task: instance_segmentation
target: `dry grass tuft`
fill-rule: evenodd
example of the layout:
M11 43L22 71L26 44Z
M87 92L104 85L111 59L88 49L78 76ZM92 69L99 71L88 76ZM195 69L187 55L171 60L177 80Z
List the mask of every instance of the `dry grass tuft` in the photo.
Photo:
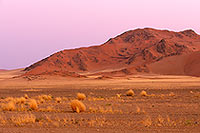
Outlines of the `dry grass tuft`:
M43 99L39 99L38 102L40 103L44 103L46 101Z
M71 104L71 107L73 111L78 113L86 111L86 107L85 106L81 101L77 100L72 100L70 104Z
M136 109L136 113L139 114L141 113L141 110L137 105Z
M116 110L115 108L115 110L111 107L105 107L99 106L97 107L89 107L89 112L92 113L97 113L108 114L106 113L112 114L116 113L121 114L123 114L122 110L117 110L119 109Z
M44 99L45 101L52 100L52 96L50 95L41 95L37 97L41 100L42 99Z
M148 96L155 97L157 96L155 94L152 94Z
M127 91L126 94L128 96L134 96L135 94L133 90L131 89Z
M8 97L4 99L5 101L9 102L10 101L14 101L14 98L12 97Z
M169 96L175 96L175 95L172 91L171 93L170 91Z
M47 108L43 108L39 109L39 111L46 112L56 112L56 110L51 106L47 106Z
M11 122L18 126L21 126L25 124L29 124L30 122L30 124L35 123L36 119L36 117L32 114L26 114L24 115L20 115L16 116L16 115L11 117Z
M163 126L164 124L164 119L160 114L157 119L158 124L156 125L160 126Z
M29 105L32 110L37 110L38 109L38 105L35 99L30 99L29 101Z
M62 99L60 97L56 97L55 100L57 103L61 103Z
M7 117L6 119L5 115L1 116L3 115L0 115L0 124L5 125L7 122Z
M16 109L15 105L13 101L11 101L6 104L2 104L2 109L5 111L14 111Z
M88 97L88 101L104 101L105 99L106 98L100 97Z
M24 105L25 104L20 104L20 106L18 106L17 111L26 111L27 110Z
M17 98L16 101L17 104L24 104L26 101L27 100L23 97L19 97L21 98Z
M140 94L142 96L148 96L147 92L143 90Z
M83 93L77 93L77 98L78 100L82 100L86 99L86 95Z
M63 102L64 101L67 101L69 99L65 97L62 97Z
M146 113L144 109L141 109L141 108L137 106L136 109L136 113L139 114L145 114Z
M27 94L24 95L25 99L28 99L29 98Z
M121 96L121 94L116 94L117 98L120 98Z
M145 127L150 127L152 125L152 121L150 117L149 116L141 123L143 123Z
M167 122L169 126L176 126L176 122L171 120L169 116L167 116Z
M54 107L48 106L46 110L48 112L52 112L56 110L52 108Z

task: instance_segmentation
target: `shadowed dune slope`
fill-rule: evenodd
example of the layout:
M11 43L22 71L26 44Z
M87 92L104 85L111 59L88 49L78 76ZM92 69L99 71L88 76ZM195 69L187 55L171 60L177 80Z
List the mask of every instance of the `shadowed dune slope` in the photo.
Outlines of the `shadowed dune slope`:
M185 75L196 76L200 76L200 51L185 55L175 56L169 57L157 62L153 63L149 65L149 68L151 72L157 74L174 75Z
M187 59L184 67L184 71L186 75L196 76L200 76L200 52L196 52L191 54L190 54Z
M175 32L166 30L159 30L148 28L143 29L130 30L114 38L109 39L107 42L101 45L84 48L65 50L56 53L26 68L25 69L26 75L47 75L51 74L72 76L100 73L107 73L117 75L121 73L124 75L138 73L150 73L151 69L148 68L149 64L155 63L160 61L168 57L192 53L200 50L200 36L191 30L187 30L179 32ZM178 70L174 69L163 73L170 74L188 74L193 73L192 71L182 70ZM188 70L192 67L187 66ZM153 73L156 70L152 69ZM175 63L177 61L174 59Z

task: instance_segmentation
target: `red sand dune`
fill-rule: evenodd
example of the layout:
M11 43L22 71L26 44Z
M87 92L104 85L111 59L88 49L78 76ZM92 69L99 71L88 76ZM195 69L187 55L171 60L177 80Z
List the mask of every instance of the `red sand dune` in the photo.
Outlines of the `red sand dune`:
M72 75L92 74L107 73L114 75L124 75L138 73L153 73L151 72L159 73L159 71L153 69L159 67L153 63L159 62L162 65L170 66L170 64L165 64L161 61L169 57L174 57L180 55L186 54L190 54L196 51L200 51L200 36L191 30L187 30L180 32L176 32L165 30L159 30L148 28L143 29L130 30L114 38L109 39L107 42L99 46L94 46L85 48L81 48L68 50L64 50L56 53L30 66L25 69L26 73L25 75L46 75L52 74L65 75L65 74L69 76ZM165 72L161 71L161 74L185 74L194 75L193 69L198 69L198 68L191 66L186 65L183 71L181 70L172 69ZM176 63L178 59L183 57L179 57L172 59L172 62ZM198 58L193 62L195 67L197 62ZM177 64L178 68L183 66L181 64ZM149 67L152 63L155 65ZM194 76L200 76L198 74ZM168 63L167 60L165 63Z
M200 51L199 51L197 52L196 52L188 54L178 56L174 56L166 58L160 61L153 63L149 65L149 68L152 73L160 74L171 75L185 75L196 76L200 76Z
M0 69L0 71L7 71L4 69Z
M188 56L188 57L185 63L184 67L184 71L186 75L199 76L200 76L200 52L195 52L189 55Z

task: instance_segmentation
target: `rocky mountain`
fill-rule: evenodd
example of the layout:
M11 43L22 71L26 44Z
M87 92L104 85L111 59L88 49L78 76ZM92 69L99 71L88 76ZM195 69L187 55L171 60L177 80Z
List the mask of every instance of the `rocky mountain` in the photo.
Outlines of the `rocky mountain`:
M170 62L164 61L170 57L176 57L184 55L191 55L194 60L193 62L190 58L186 63L194 65L184 65L185 70L182 74L200 76L195 73L192 69L199 69L192 67L199 63L200 59L190 54L200 51L200 35L196 34L193 30L187 30L179 32L170 31L166 30L159 30L150 28L141 29L131 30L124 33L108 40L107 42L101 45L84 48L65 50L56 53L24 69L26 75L48 75L75 76L86 75L105 74L117 76L121 76L131 74L142 73L160 73L154 70L159 68L158 62L162 62L160 68L164 65L169 65L170 67ZM166 74L170 74L174 74L173 70L166 73ZM175 58L172 64L178 62ZM159 74L165 74L164 71Z

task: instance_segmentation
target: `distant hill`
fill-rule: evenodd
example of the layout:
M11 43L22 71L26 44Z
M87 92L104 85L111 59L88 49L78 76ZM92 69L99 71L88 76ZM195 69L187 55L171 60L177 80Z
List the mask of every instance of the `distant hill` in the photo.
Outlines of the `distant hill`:
M196 34L193 30L187 30L179 32L175 32L166 30L159 30L150 28L141 29L131 30L124 33L114 38L109 39L107 42L101 45L84 48L65 50L56 53L24 69L26 75L54 75L69 76L92 75L99 74L113 76L124 76L132 74L145 73L170 74L176 74L187 75L200 76L200 73L197 73L200 59L199 57L200 45L200 35Z

